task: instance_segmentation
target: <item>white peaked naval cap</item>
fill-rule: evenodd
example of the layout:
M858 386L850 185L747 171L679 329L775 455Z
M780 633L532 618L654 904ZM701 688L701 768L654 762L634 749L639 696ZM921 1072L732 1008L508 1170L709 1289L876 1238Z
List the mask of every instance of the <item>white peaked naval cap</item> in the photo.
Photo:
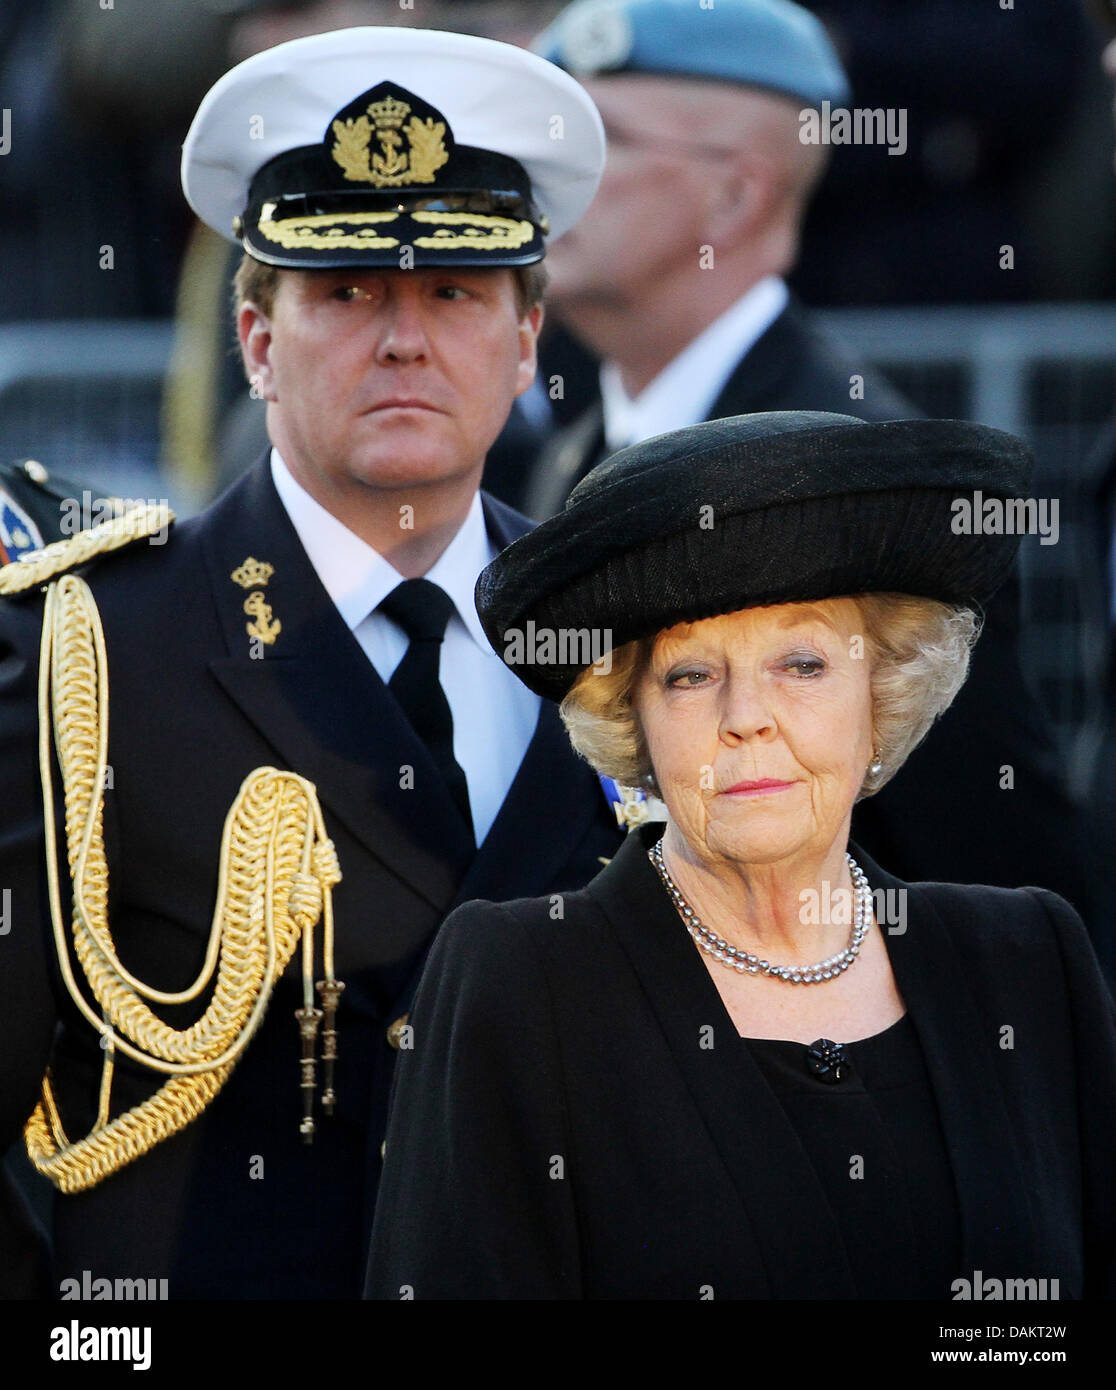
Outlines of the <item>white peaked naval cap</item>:
M182 183L189 204L203 221L265 263L305 268L351 265L522 265L544 256L546 235L557 237L581 217L597 190L606 147L600 117L586 91L569 74L527 50L483 38L407 27L361 27L300 38L253 56L221 77L202 101L183 147Z

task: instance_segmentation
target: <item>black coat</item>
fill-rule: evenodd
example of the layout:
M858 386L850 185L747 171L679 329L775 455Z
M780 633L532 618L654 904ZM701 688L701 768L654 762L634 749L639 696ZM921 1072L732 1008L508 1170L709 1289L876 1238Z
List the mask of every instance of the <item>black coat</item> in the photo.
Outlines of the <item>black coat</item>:
M195 1123L88 1192L56 1198L54 1280L81 1274L169 1278L171 1296L357 1296L361 1288L394 1055L384 1031L407 1007L422 956L443 916L459 901L569 890L585 884L620 842L616 821L593 772L572 753L554 707L546 703L519 773L480 851L475 853L433 764L317 579L262 462L206 514L174 528L165 547L139 544L97 561L86 574L105 624L110 686L106 833L115 942L125 964L143 981L167 989L184 989L201 967L213 909L222 824L245 775L262 764L292 769L316 784L344 878L334 892L338 976L347 983L339 1015L338 1114L320 1120L312 1148L298 1141L298 956L281 982L262 1027L210 1109ZM0 1012L0 1147L12 1144L32 1109L59 1018L53 1066L68 1135L85 1135L95 1112L101 1054L92 1028L80 1019L56 977L44 888L34 702L42 603L33 596L0 604L0 779L6 803L0 830L0 882L11 889L11 931L0 939L5 1006ZM283 630L261 660L252 658L241 589L229 576L250 555L275 567L266 595ZM119 1061L113 1113L147 1096L164 1078ZM490 535L502 546L528 527L524 519L489 498L484 506ZM15 1269L21 1254L10 1246L0 1253L0 1270ZM415 791L399 787L402 764L414 767Z
M633 833L612 863L585 890L565 897L561 919L550 900L465 905L446 922L431 954L413 1011L414 1043L398 1070L366 1292L372 1297L601 1299L670 1298L846 1298L856 1296L835 1210L773 1091L740 1042L709 973L645 855L658 826ZM1116 1020L1082 925L1063 901L1045 891L902 884L854 851L873 887L908 892L906 932L885 937L892 967L925 1057L960 1206L961 1236L956 1278L1057 1278L1062 1299L1116 1294ZM1014 1028L1014 1047L1003 1046L1005 1024Z

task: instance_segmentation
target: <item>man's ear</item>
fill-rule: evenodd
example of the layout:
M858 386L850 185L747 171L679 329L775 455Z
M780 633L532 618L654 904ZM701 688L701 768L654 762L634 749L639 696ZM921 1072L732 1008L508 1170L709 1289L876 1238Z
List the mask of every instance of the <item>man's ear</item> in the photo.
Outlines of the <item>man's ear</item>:
M271 359L271 320L259 307L249 300L241 304L237 314L237 330L246 376L260 398L270 401L277 401Z
M775 172L768 161L742 153L730 162L719 180L711 182L706 217L709 238L714 244L733 245L755 236L758 229L766 226L779 199L780 191Z
M544 311L542 303L537 303L524 314L519 323L519 341L520 357L516 383L516 397L524 393L534 381L537 367L537 342L544 318Z

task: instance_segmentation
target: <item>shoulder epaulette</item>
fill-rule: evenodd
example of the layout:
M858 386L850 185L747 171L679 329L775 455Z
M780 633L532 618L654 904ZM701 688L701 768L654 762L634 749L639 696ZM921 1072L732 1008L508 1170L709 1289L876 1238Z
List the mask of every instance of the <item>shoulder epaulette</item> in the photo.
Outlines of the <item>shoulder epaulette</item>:
M25 592L61 574L77 568L99 555L116 550L164 531L176 520L173 512L166 503L151 504L145 503L86 530L27 554L20 559L0 569L0 595L11 595Z

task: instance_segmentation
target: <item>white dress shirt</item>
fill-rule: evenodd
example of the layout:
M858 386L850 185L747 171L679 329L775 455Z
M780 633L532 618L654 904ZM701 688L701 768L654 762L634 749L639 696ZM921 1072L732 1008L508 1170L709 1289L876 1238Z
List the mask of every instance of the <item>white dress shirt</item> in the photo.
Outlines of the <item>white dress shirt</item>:
M465 522L425 578L441 587L451 597L455 609L448 622L440 656L439 677L454 720L454 754L467 779L476 844L482 844L518 771L537 724L540 698L522 685L493 650L482 630L473 599L476 578L497 553L488 536L479 493L474 498ZM376 609L404 578L388 561L320 505L295 480L276 449L271 450L271 470L276 489L318 577L385 685L408 649L408 639L402 629Z
M788 301L787 286L778 276L768 276L752 287L747 293L695 338L644 389L634 401L625 393L618 368L612 362L601 365L600 381L606 443L610 452L652 437L705 420L712 405L743 356L782 312Z

